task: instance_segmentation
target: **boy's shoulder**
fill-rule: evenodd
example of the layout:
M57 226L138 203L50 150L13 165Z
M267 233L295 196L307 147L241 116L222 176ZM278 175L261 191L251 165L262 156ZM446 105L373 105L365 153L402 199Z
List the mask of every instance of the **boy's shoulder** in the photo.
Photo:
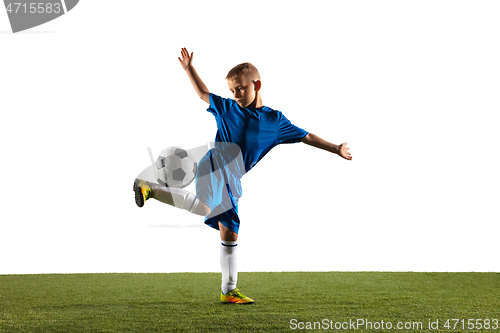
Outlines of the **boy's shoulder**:
M277 115L275 116L282 117L282 112L267 106L264 106L260 108L256 108L240 107L236 101L236 100L229 98L222 97L218 95L211 93L210 96L210 102L211 100L210 108L214 107L218 109L225 109L225 111L230 111L228 110L234 109L234 111L241 111L246 110L252 113L273 113Z

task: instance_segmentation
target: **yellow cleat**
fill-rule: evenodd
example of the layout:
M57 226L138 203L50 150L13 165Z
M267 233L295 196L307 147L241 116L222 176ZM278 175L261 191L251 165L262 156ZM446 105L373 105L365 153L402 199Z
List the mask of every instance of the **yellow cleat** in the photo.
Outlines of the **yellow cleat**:
M224 303L247 304L254 304L255 302L254 300L244 295L236 288L225 294L224 295L221 291L221 302Z
M134 182L134 184L133 189L135 193L135 201L138 207L143 207L146 200L150 198L152 190L151 189L147 182L137 179Z

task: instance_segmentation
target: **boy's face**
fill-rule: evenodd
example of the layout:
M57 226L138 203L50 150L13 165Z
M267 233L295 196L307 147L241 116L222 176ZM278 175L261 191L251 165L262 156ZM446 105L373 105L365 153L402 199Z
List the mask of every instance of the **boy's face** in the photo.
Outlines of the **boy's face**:
M233 79L227 80L229 88L232 93L234 98L240 107L256 107L257 100L255 95L260 88L260 81L254 80L249 79L244 76L240 76Z

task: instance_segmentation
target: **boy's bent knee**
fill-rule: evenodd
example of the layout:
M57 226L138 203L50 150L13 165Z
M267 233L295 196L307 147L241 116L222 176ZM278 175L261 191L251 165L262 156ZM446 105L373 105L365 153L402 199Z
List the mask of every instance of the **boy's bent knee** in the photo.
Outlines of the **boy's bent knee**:
M194 213L198 215L205 216L209 215L211 212L211 211L210 207L203 202L201 201L200 200L197 206L193 212Z

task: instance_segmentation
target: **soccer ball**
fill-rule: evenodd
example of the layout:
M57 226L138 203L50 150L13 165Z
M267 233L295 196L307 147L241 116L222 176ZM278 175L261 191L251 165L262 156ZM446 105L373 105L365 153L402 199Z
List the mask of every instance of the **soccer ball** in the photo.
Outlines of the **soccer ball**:
M194 180L197 170L197 164L191 154L183 148L177 147L169 147L161 151L155 163L155 166L158 171L158 182L162 185L170 187L182 188L187 186Z

